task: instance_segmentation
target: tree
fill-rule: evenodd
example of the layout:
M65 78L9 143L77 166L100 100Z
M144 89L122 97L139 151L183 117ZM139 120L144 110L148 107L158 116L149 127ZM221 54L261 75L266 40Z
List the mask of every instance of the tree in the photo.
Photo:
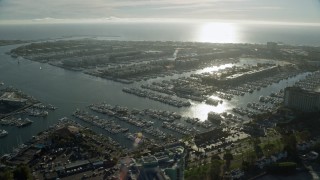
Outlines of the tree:
M233 161L233 156L229 151L225 153L223 157L223 158L226 162L226 166L228 170L229 169L231 161L232 159Z
M310 139L311 135L309 131L305 130L299 133L299 135L301 140L304 141L308 141Z
M185 171L185 179L188 180L201 179L202 177L199 172L200 172L199 169L200 168L196 168L194 169L193 169Z
M213 162L215 160L221 160L221 159L218 155L215 155L211 156L211 162Z
M258 145L256 145L254 150L256 154L257 157L260 158L263 156L263 152L260 146Z
M297 142L296 138L294 134L290 134L292 135L284 135L282 138L282 140L285 146L291 149L296 149Z
M249 151L247 154L247 161L252 164L253 164L257 156L256 157L256 152L252 151Z
M267 144L263 147L264 149L264 150L267 154L265 155L269 156L274 153L275 153L275 145L273 144Z
M251 164L247 161L242 161L242 170L247 171L249 171Z
M0 179L3 180L1 179L6 180L13 180L13 175L12 171L8 170L10 169L6 169L2 171L0 171Z
M32 175L30 169L27 165L20 165L13 171L14 179L25 180L30 180L32 179Z
M255 138L253 137L249 139L249 144L251 144L253 149L255 149L257 145L258 146L261 142L262 141L258 138Z
M290 156L295 159L298 160L299 160L298 155L297 149L296 148L297 142L296 138L294 134L290 134L292 135L284 135L282 138L282 140L284 144L284 150L288 152L288 156Z
M217 180L215 179L220 179L221 169L222 162L219 160L215 159L211 162L210 171L210 176L211 178L209 179Z

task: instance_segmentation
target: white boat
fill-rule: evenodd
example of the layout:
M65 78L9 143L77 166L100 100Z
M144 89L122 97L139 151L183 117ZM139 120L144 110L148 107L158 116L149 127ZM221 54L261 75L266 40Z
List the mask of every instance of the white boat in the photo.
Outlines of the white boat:
M0 138L3 137L4 137L9 134L8 133L6 130L0 130Z

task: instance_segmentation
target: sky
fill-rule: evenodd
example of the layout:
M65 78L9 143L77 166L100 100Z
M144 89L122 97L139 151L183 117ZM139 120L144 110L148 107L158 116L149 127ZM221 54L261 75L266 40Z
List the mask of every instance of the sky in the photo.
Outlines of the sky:
M208 20L231 21L270 22L305 23L320 24L320 0L0 0L0 23L40 23L61 22L112 21L152 21L156 20L163 21L187 21Z

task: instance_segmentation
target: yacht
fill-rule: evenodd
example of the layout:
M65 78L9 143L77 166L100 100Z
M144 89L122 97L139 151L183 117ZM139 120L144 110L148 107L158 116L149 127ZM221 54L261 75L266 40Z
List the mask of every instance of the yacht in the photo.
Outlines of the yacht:
M0 138L3 137L4 137L9 134L8 133L6 130L0 130Z

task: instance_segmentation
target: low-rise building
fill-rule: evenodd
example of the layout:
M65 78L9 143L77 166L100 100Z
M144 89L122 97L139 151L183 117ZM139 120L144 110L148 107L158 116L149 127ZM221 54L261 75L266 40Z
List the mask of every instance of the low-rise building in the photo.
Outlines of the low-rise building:
M26 104L28 100L24 98L19 97L17 94L18 93L12 92L5 92L5 94L4 92L0 98L0 102L3 103L4 103L15 106L22 106L26 105Z
M121 176L133 179L145 180L149 179L178 180L184 180L185 158L185 149L181 146L175 146L171 147L165 149L160 152L157 152L152 155L144 156L138 159L129 158L125 158L120 161L120 167L122 167Z

